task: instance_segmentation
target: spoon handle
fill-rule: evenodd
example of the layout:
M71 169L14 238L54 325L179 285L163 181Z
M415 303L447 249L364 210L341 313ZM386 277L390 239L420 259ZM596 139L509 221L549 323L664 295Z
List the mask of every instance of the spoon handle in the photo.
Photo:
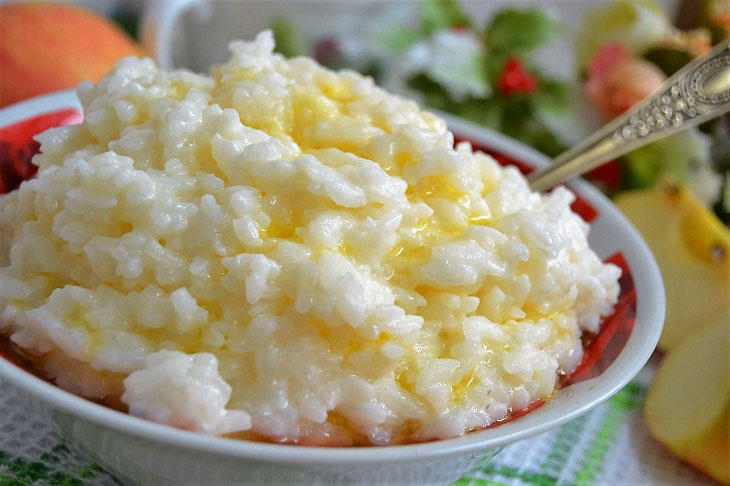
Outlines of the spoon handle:
M689 63L671 77L654 93L635 105L632 109L608 124L582 142L555 158L551 166L529 176L530 188L537 191L546 190L638 148L721 115L730 111L730 41L724 41L708 54Z

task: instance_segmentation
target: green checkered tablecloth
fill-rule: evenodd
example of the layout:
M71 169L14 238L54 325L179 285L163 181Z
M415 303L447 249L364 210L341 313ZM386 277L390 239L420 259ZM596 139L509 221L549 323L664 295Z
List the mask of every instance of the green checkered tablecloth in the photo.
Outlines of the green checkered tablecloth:
M641 410L651 372L651 364L632 382L606 403L560 428L514 444L506 448L491 461L479 467L454 484L460 486L508 485L512 486L595 485L714 485L712 481L698 474L672 457L664 448L652 440L642 418ZM0 486L43 485L83 486L88 485L118 485L113 478L98 467L73 451L55 434L50 424L26 407L27 400L6 384L0 384Z

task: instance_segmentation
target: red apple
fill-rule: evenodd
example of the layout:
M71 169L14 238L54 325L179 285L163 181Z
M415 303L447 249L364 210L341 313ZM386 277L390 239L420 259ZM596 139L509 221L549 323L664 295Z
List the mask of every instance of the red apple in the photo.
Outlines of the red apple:
M28 98L50 92L75 87L81 80L97 81L112 68L120 58L132 55L140 55L142 51L129 36L107 20L85 9L59 3L16 3L0 7L0 89L0 107Z

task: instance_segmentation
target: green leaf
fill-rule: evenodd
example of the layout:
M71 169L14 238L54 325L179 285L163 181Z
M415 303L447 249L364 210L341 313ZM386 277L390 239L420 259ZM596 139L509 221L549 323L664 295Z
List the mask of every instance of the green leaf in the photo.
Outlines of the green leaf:
M471 27L471 22L469 16L461 7L457 0L422 0L421 13L422 29L427 35L437 31L457 27Z
M529 120L534 118L535 111L534 98L523 95L518 95L503 99L504 107L504 111L502 123L502 128L504 132L512 136L517 136Z
M679 183L687 181L691 171L695 168L706 163L709 156L709 146L708 137L695 129L690 129L658 141L629 153L622 157L623 167L627 177L627 182L630 188L643 188L652 187L660 177L675 183Z
M423 74L418 74L406 80L406 85L411 89L421 94L424 102L426 105L436 109L449 111L450 102L448 94L443 87Z
M488 52L490 53L486 58L485 62L486 66L486 75L490 84L495 87L499 85L499 78L504 68L506 61L509 56L503 53Z
M372 77L376 82L376 83L380 84L382 80L384 74L385 68L382 61L378 59L374 59L369 61L363 65L357 67L356 70L363 74L363 75ZM342 67L346 67L346 65Z
M570 96L566 87L561 82L545 79L542 88L544 92L533 95L520 95L508 97L494 96L477 97L471 96L456 102L443 85L422 72L406 81L408 87L422 95L422 100L426 106L447 112L504 133L525 143L550 156L558 155L566 147L555 135L550 125L546 123L542 114L552 110L559 114L569 110L566 106ZM490 70L497 70L498 62L492 66L485 66ZM492 58L486 59L491 64Z
M407 80L406 83L409 88L421 94L423 102L427 107L445 111L491 128L498 129L502 115L502 106L493 99L470 97L460 102L453 101L446 90L440 85L422 73Z
M386 32L381 36L380 41L384 47L395 53L403 52L416 43L423 39L423 35L415 30L402 27L399 27L391 31Z
M524 54L549 41L558 30L558 23L541 9L518 10L514 9L505 9L496 15L486 29L485 36L487 46L492 52Z
M513 135L513 137L532 147L550 157L557 156L565 150L565 146L558 139L550 130L547 126L542 123L539 119L534 119L529 121L518 135Z
M452 105L447 111L449 111L456 115L495 130L499 129L503 112L503 106L494 99L475 99Z
M543 110L555 113L563 113L569 110L571 106L570 93L569 87L566 83L538 76L538 90L534 96L536 105L539 110Z
M688 52L680 50L661 47L657 47L646 52L643 57L647 60L658 66L667 76L671 76L693 59L693 56Z
M502 101L504 105L501 122L500 131L550 156L554 156L564 151L564 146L541 119L538 115L536 102L534 97L522 96L514 96Z
M306 52L306 44L294 25L283 17L277 17L272 22L271 27L275 41L275 51L280 53L287 57L294 57L302 55Z
M662 174L662 163L655 158L656 148L648 146L634 151L622 157L622 168L625 175L625 180L629 188L649 188L654 186L656 182Z

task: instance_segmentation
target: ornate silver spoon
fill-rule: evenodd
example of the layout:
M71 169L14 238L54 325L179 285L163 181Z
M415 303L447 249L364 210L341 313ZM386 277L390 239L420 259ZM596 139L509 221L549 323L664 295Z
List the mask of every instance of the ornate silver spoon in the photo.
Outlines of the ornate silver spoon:
M528 177L531 189L540 191L546 190L638 148L721 115L730 111L730 40L717 45L708 55L691 62L671 77L653 94L644 99L623 115L614 120L577 145L557 157L550 166Z

